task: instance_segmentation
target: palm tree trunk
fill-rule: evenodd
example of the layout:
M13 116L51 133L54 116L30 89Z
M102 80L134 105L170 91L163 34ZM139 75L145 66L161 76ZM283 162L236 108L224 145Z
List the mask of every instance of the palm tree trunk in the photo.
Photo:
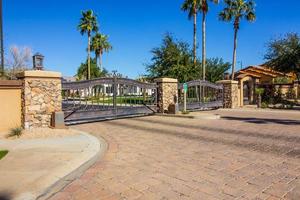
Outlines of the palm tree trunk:
M102 71L102 53L103 52L99 51L99 63L100 71Z
M234 80L235 76L236 59L237 49L237 34L238 30L236 27L234 30L234 43L233 56L232 71L232 80Z
M204 12L203 11L202 27L202 64L203 76L203 80L206 80L206 13Z
M87 69L88 73L87 78L89 81L91 77L90 62L90 45L91 35L92 34L88 33L88 71Z
M193 35L194 33L193 37L194 35L193 42L193 61L195 66L196 64L196 55L197 51L196 53L197 49L196 51L197 45L197 34L196 36L197 32L197 14L196 3L194 3L194 30Z

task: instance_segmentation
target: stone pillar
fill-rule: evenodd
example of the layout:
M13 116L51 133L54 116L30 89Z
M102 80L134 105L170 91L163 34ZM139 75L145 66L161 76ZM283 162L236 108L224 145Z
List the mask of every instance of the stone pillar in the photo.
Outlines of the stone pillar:
M157 94L158 92L158 112L163 113L167 113L171 105L172 106L178 107L178 81L177 79L167 78L159 78L154 81L157 83L158 87Z
M239 106L239 96L238 85L238 81L227 80L224 80L216 82L223 85L223 102L224 108L232 108L230 109L238 108Z
M22 80L22 123L25 129L45 127L49 127L51 124L51 116L53 112L58 112L62 111L61 81L61 73L56 72L44 71L26 71L18 75L18 78Z

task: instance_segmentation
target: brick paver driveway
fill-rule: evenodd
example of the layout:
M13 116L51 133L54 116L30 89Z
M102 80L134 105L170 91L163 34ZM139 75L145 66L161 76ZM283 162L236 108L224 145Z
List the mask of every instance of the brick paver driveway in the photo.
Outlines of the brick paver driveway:
M55 195L51 199L79 199L83 200L98 199L139 199L143 200L152 199L195 199L199 200L218 199L300 199L300 113L280 112L265 112L227 111L214 111L220 113L225 117L221 120L208 120L173 118L155 116L120 120L81 125L76 128L92 133L96 136L105 138L109 144L109 149L103 158L76 180Z

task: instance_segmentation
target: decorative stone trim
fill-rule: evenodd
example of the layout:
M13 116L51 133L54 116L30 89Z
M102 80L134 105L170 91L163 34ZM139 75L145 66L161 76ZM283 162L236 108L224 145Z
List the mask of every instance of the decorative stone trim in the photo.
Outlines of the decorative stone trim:
M238 108L239 106L239 94L238 81L228 80L220 80L222 81L218 81L217 84L222 84L223 86L223 107L226 108L232 108L230 109Z
M157 90L158 98L158 112L161 113L165 113L169 111L170 106L175 105L175 107L178 103L178 81L177 79L167 78L159 78L154 80L156 82L158 86Z
M22 123L25 129L40 127L49 127L51 124L51 116L53 112L58 112L62 111L61 81L61 73L44 71L25 71L17 76L22 80Z

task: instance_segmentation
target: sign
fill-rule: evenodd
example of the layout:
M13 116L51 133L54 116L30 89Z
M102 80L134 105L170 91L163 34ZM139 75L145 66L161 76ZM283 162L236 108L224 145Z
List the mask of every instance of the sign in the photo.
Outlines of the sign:
M186 83L183 84L183 89L185 93L188 91L188 84Z

